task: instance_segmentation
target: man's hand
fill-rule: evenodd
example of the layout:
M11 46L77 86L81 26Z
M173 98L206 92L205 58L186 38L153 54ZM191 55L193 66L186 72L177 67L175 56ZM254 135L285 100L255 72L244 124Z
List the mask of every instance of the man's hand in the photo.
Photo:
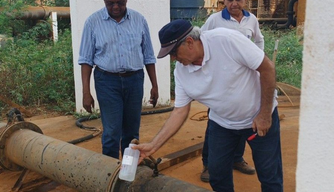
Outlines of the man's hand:
M258 136L265 136L269 130L271 126L272 122L271 114L269 115L265 115L261 113L259 113L255 118L252 125L253 131L258 133Z
M86 111L90 113L92 113L92 108L94 108L94 100L91 94L89 93L87 93L83 95L83 106Z
M159 96L158 92L158 88L152 87L150 94L151 94L150 101L149 99L150 104L152 104L154 108L156 106Z
M142 144L137 145L133 146L132 145L132 149L138 149L140 152L140 157L138 163L139 164L144 158L148 157L153 154L156 150L153 144L151 143L144 143Z
M158 86L156 76L155 68L155 64L153 63L149 64L146 64L145 66L149 77L152 85L152 88L150 94L151 94L149 102L155 107L159 97L158 90Z
M91 66L88 64L82 64L81 67L82 84L83 90L82 88L83 94L83 106L86 111L90 113L92 113L92 108L94 108L94 100L91 94L90 89L90 79L92 70L92 66Z
M274 91L276 87L275 71L275 67L272 61L266 56L264 56L264 58L261 64L257 69L257 70L260 74L261 92L261 105L259 114L257 115L253 121L253 123L252 127L254 132L257 131L258 135L261 136L265 136L269 130L271 126L272 119L271 114L272 114L273 102Z

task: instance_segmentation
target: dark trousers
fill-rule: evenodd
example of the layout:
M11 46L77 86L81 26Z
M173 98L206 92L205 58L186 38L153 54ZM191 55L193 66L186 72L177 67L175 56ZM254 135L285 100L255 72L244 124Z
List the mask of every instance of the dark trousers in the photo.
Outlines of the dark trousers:
M124 150L134 138L139 139L139 131L141 115L143 92L144 74L143 70L142 70L130 76L122 77L98 70L94 70L95 87L100 109L103 128L102 141L102 154L119 159L119 152L120 148L123 155Z
M243 157L245 149L245 147L246 139L245 141L242 137L235 151L234 159L234 163L238 163L244 161ZM208 166L208 128L209 120L206 129L204 142L202 152L202 158L203 166ZM209 108L207 113L209 117L210 108Z
M244 155L246 140L243 138L241 138L239 142L235 151L234 158L233 162L236 163L244 161L243 155ZM208 156L209 152L208 145L208 128L207 126L205 134L205 138L202 151L202 158L203 166L208 166ZM209 121L208 122L209 124Z
M234 160L235 151L241 139L245 140L254 133L251 128L240 130L233 130L222 127L213 121L209 119L208 134L208 146L209 150L208 163L208 168L210 176L210 184L215 192L234 192L233 177L233 170L232 168ZM266 136L262 137L258 136L254 139L248 142L252 150L252 154L258 178L261 183L262 192L283 192L283 183L282 160L281 155L280 132L280 127L277 109L276 107L272 115L272 125Z

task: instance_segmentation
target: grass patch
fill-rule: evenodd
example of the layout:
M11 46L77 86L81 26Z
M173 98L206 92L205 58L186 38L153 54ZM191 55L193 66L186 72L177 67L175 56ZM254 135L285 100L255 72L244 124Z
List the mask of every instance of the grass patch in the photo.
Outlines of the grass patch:
M276 75L277 81L289 84L299 88L301 87L302 60L303 54L302 56L303 47L302 43L302 38L296 37L296 30L271 30L266 28L262 30L262 32L265 38L265 52L270 59L272 60L274 49L275 42L278 38L279 42L277 54L275 65L276 65Z

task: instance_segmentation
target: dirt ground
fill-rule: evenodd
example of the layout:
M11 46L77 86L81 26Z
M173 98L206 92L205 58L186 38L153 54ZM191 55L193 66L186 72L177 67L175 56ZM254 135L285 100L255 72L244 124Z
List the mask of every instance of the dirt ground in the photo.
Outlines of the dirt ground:
M285 97L280 97L279 113L282 117L285 116L281 121L281 129L282 151L284 171L284 191L291 192L295 192L295 176L296 166L299 119L299 109L298 105L291 107L288 101ZM158 151L154 155L155 158L162 157L203 142L207 119L202 119L206 114L207 108L201 104L193 102L190 114L188 119L181 130L172 138ZM63 116L48 118L44 115L25 119L27 121L32 122L42 129L44 134L64 141L68 141L91 134L92 132L78 128L75 124L76 120L73 116ZM200 155L163 170L159 173L185 181L204 188L211 189L209 183L203 183L200 179L200 175L202 168L201 156ZM30 172L23 182L23 185L19 191L24 192L75 192L75 190L50 180L34 172ZM142 119L140 132L141 142L146 142L151 140L161 127L169 116L170 112L147 115L143 115ZM260 191L260 184L257 179L256 175L246 175L234 170L234 183L236 192L256 192ZM11 190L20 175L20 172L12 172L4 170L0 167L0 192L6 192ZM96 152L101 153L101 135L76 145ZM97 119L82 123L87 126L93 126L102 129L101 120ZM249 164L253 165L250 148L247 144L244 158ZM298 103L300 98L293 98L294 102Z

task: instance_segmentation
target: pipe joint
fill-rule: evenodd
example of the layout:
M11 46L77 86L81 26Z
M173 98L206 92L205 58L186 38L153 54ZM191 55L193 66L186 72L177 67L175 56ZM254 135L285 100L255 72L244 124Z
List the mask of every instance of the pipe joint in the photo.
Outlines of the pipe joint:
M5 169L7 170L14 171L20 171L24 168L11 161L7 154L6 153L6 145L7 141L14 132L24 129L33 130L31 131L37 132L41 134L43 134L42 130L36 125L32 123L28 122L19 122L17 123L12 125L8 127L4 127L0 129L0 166Z

